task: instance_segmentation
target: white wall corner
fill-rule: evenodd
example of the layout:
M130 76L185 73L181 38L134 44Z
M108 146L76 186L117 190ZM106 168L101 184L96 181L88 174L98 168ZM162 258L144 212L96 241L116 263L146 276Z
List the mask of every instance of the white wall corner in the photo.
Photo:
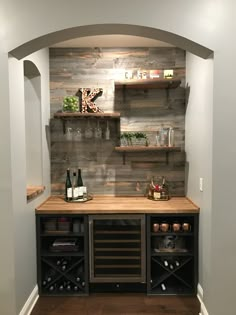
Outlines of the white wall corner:
M198 314L200 315L209 315L209 314L204 304L203 299L203 290L200 284L198 284L197 289L197 296L200 302L201 306L201 313Z
M28 298L21 311L19 314L20 315L30 315L31 312L39 297L38 292L38 286L36 285Z

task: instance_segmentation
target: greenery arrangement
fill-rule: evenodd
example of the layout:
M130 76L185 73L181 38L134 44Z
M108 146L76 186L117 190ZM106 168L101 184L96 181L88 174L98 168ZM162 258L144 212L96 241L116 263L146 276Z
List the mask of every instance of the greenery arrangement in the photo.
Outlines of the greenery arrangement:
M120 138L124 145L132 145L137 143L138 142L143 142L140 144L148 145L147 139L147 135L145 133L141 132L123 132L120 137Z
M63 100L63 111L66 111L75 112L79 110L79 104L78 106L79 98L76 96L65 96Z

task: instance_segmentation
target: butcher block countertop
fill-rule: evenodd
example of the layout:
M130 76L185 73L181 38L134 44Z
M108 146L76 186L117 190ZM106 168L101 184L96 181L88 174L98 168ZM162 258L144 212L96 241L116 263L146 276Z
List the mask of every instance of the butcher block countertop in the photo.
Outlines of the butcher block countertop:
M122 213L135 214L140 213L145 214L151 213L149 214L155 213L159 214L164 213L164 214L169 213L198 213L200 209L189 199L185 197L174 197L167 201L154 201L150 200L145 197L126 197L104 196L94 196L92 200L85 202L73 203L64 201L63 196L51 196L44 202L36 208L36 214L111 214Z

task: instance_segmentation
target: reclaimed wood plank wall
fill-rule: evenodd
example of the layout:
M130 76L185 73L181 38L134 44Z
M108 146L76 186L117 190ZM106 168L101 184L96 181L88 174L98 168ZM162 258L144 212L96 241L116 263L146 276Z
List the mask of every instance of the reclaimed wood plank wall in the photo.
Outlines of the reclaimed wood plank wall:
M51 172L52 194L59 194L64 193L64 185L66 170L69 166L70 170L81 168L84 182L91 194L129 195L143 195L152 176L158 180L161 176L165 176L169 184L171 195L180 196L185 195L185 161L184 142L185 132L184 128L185 122L185 51L175 48L166 48L83 48L50 48L50 74L51 116L50 128L51 140ZM63 132L61 119L53 119L53 114L62 108L62 100L65 95L75 95L81 87L96 88L103 88L103 93L101 97L97 98L96 103L103 111L118 111L122 114L120 120L108 119L111 132L111 139L106 141L104 135L107 119L100 119L100 125L103 131L103 139L94 139L70 140ZM158 153L154 152L130 153L126 155L126 162L124 166L121 153L115 152L114 148L119 142L120 131L141 131L146 133L151 145L155 144L156 131L162 126L167 127L174 127L175 133L175 145L182 148L182 152L170 152L169 157L169 164L166 163L166 155L162 152ZM119 76L124 69L129 70L143 69L148 70L163 69L173 69L175 78L181 79L181 86L176 89L171 90L167 103L166 90L153 89L149 90L127 90L125 97L122 90L114 90L114 79L123 79ZM88 126L88 118L68 121L66 125L74 130L80 128L84 137L84 131ZM95 128L97 124L97 119L90 119L90 127Z

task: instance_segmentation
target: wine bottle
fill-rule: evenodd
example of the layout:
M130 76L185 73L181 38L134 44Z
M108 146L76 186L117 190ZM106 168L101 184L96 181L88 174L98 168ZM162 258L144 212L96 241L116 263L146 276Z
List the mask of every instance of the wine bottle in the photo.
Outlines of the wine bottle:
M161 284L161 289L164 291L166 291L166 287L164 283Z
M66 288L67 291L71 291L71 283L68 281L65 288Z
M82 282L83 268L83 267L81 264L77 269L75 276L75 279L77 283Z
M51 282L56 275L56 271L53 269L49 269L46 274L45 277L45 279L48 283Z
M67 173L65 185L65 197L67 201L71 201L72 199L72 185L70 177L70 170L68 167L67 172Z
M61 264L61 270L64 271L67 269L68 265L68 261L64 259Z
M77 292L79 290L78 286L74 285L73 287L73 291Z
M175 262L176 267L179 267L180 265L180 263L177 259Z
M168 267L169 264L167 260L164 260L163 262L165 267Z
M170 270L173 270L174 268L173 264L170 264L169 266Z
M77 179L76 172L73 172L72 186L72 190L73 200L77 200L79 196L79 189Z
M64 285L65 284L61 283L58 288L60 292L61 290L61 292L64 291Z
M77 180L78 194L78 199L83 199L84 189L82 177L81 173L81 169L78 169L78 176Z
M166 183L166 179L163 175L162 178L162 182L160 192L161 190L161 199L166 199L168 196L168 188Z
M56 289L56 285L54 284L50 285L50 286L48 290L51 292L55 290Z

